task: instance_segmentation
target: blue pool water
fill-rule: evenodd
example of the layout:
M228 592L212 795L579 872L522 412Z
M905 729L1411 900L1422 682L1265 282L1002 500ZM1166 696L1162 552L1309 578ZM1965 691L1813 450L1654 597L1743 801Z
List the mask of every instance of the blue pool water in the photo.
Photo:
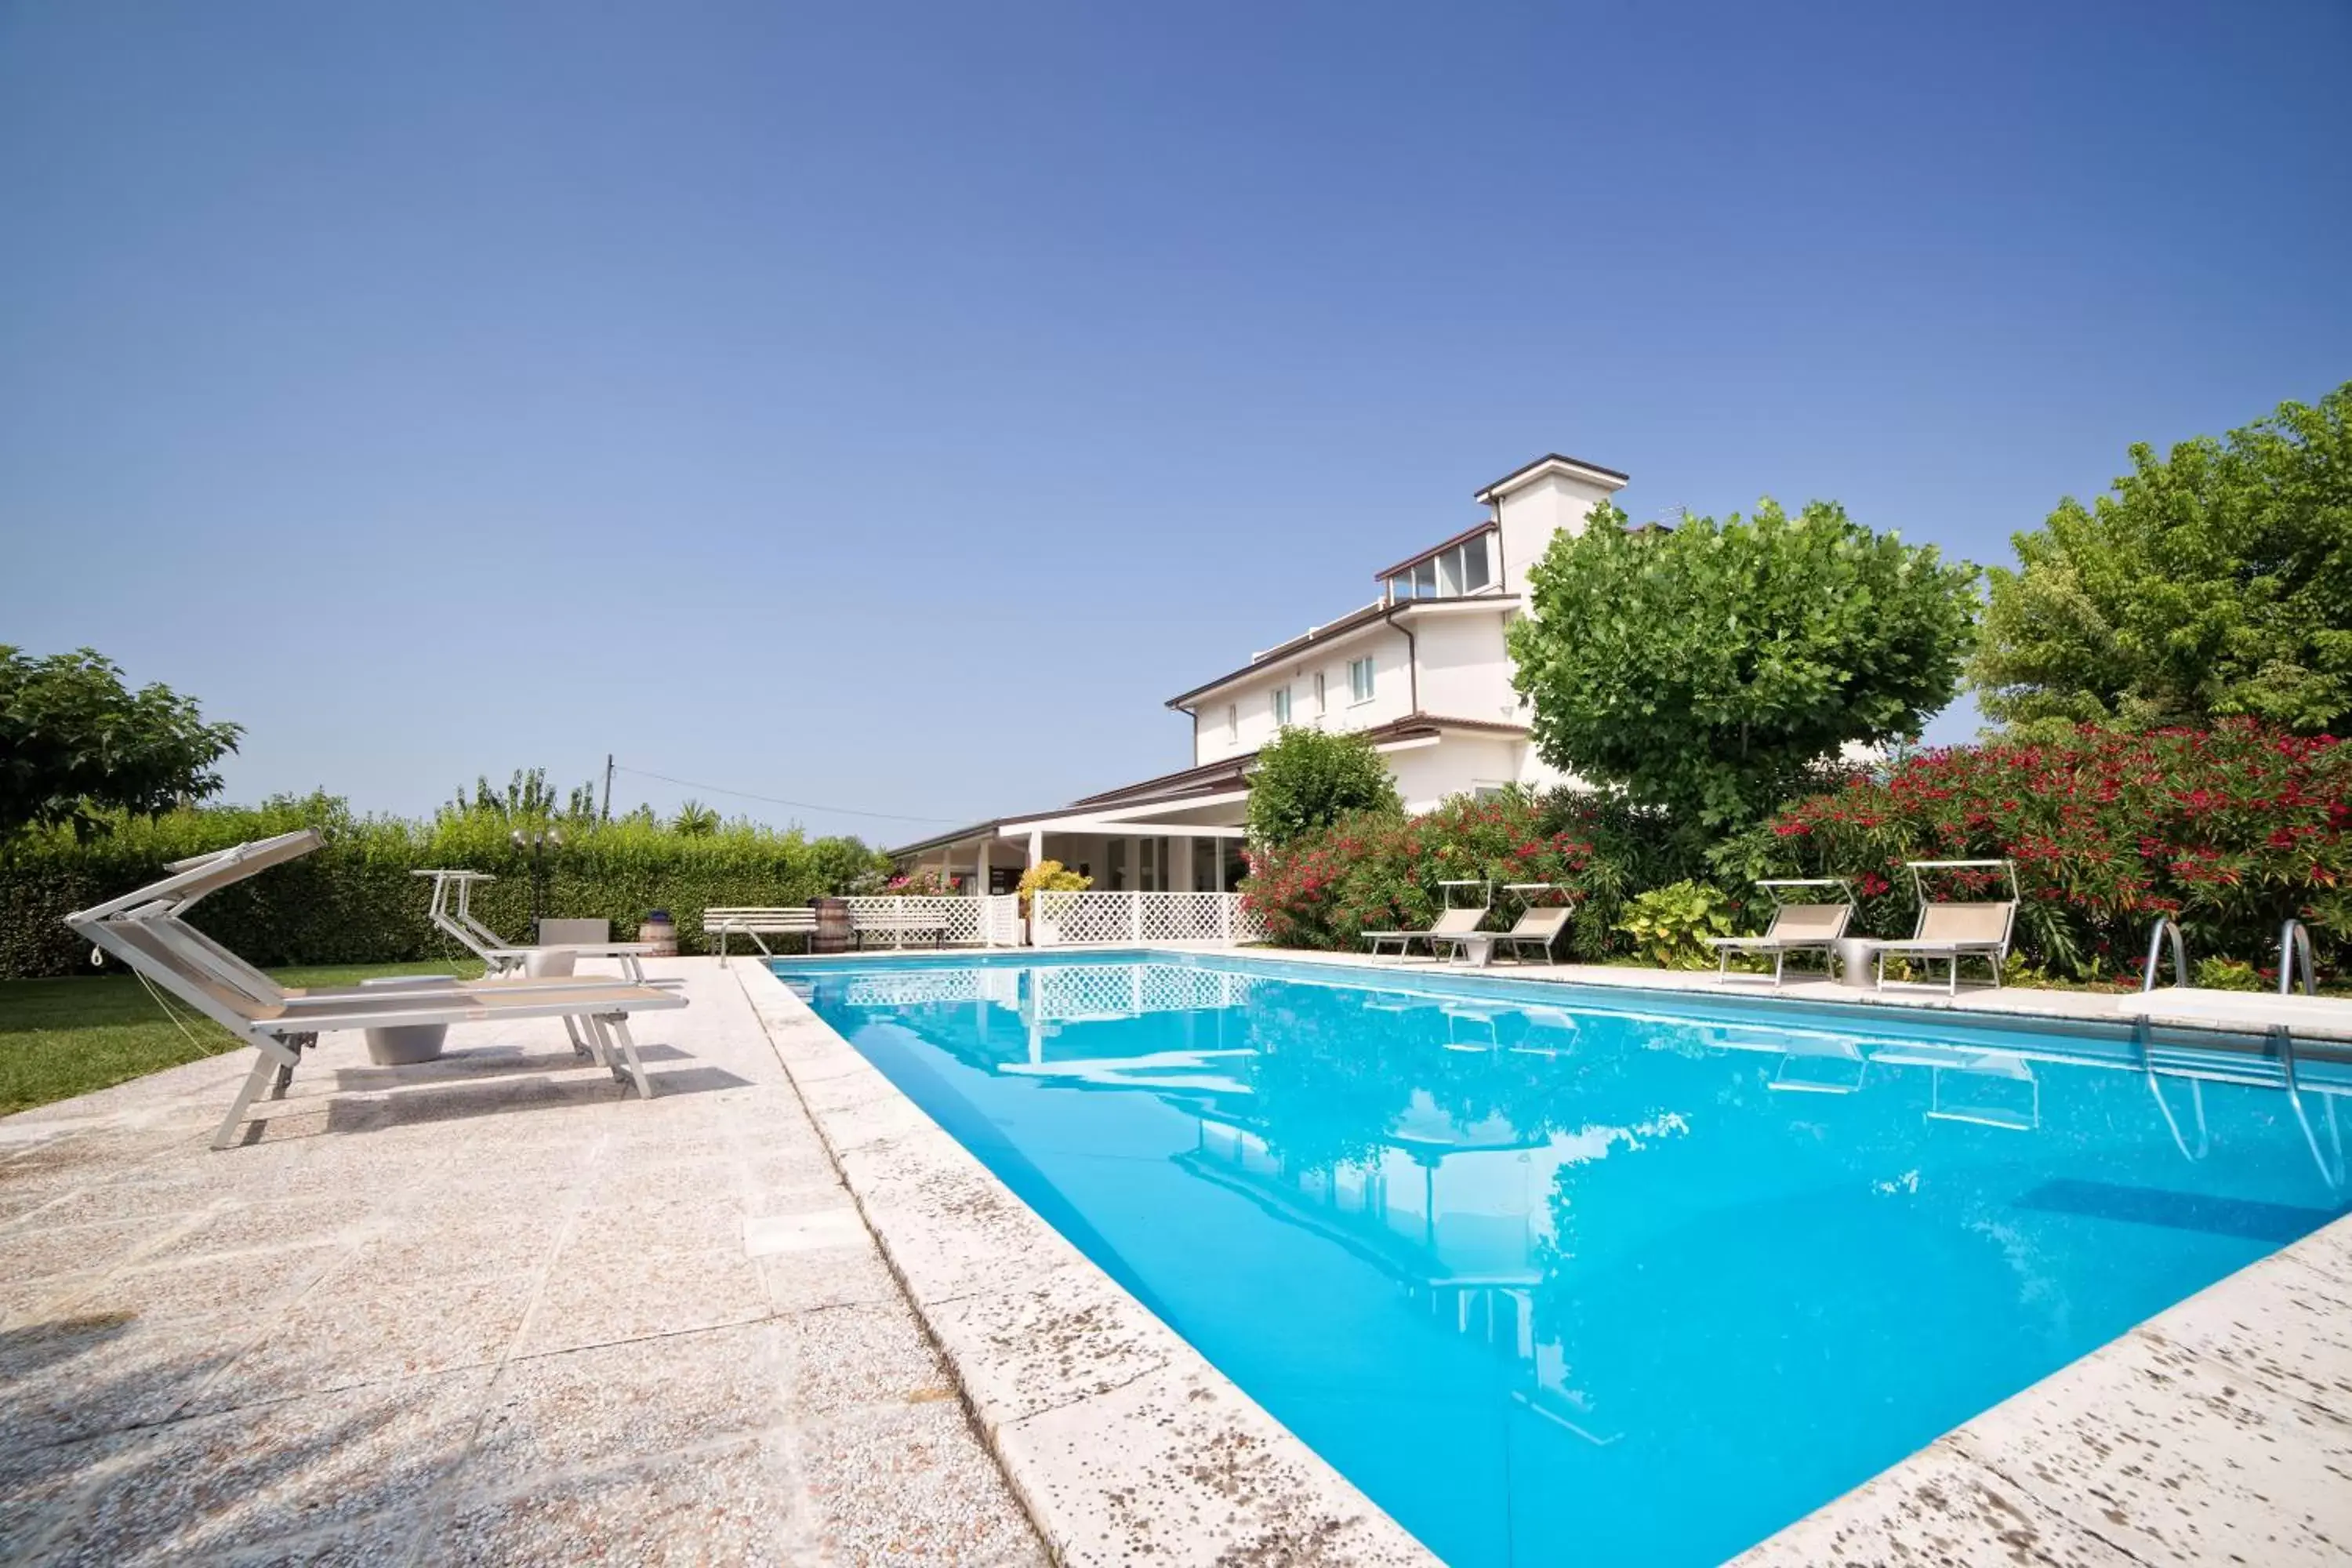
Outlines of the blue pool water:
M1385 984L1336 984L1334 971L1248 959L967 958L775 963L824 1017L1055 1226L1449 1563L1711 1563L1734 1553L2131 1325L2344 1211L2332 1095L2305 1089L2304 1119L2278 1087L2149 1075L2121 1036L1974 1026L1863 1011L1402 975Z

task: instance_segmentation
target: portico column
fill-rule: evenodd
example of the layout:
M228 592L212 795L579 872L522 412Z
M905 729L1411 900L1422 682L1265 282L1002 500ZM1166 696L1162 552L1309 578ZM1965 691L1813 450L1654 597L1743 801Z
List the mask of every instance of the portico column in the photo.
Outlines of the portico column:
M1028 836L1027 851L1027 867L1033 869L1045 859L1043 829L1033 829Z
M990 890L991 839L983 836L975 847L975 879L972 896L986 897Z
M1213 840L1213 852L1215 858L1215 872L1214 889L1220 893L1226 893L1226 874L1227 858L1223 852L1223 838Z

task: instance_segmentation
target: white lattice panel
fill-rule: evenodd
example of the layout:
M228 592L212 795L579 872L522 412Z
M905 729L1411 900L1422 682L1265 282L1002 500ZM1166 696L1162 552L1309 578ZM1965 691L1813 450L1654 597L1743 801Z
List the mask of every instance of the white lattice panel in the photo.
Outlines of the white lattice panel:
M1263 925L1241 908L1239 894L1207 892L1042 892L1036 896L1038 945L1134 942L1223 943L1243 939L1241 931L1254 931L1253 940L1263 940Z
M928 946L935 943L978 945L984 942L982 898L948 896L851 898L846 900L853 931L862 945Z
M1121 892L1069 891L1041 891L1034 896L1036 920L1035 939L1039 945L1067 945L1133 941L1134 895Z
M983 906L982 913L984 940L989 946L1019 946L1023 944L1023 928L1019 896L1014 894L991 896L981 900Z
M914 1006L976 1001L1011 1001L1007 986L996 982L1016 978L1014 972L977 969L958 970L926 970L919 973L859 975L846 981L843 995L848 1005L864 1007Z

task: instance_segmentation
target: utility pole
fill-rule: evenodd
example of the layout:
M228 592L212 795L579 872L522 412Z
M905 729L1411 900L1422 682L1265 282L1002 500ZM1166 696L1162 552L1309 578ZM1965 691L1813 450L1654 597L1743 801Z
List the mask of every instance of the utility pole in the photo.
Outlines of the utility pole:
M614 764L614 755L608 752L604 781L603 803L599 820L609 821L611 794Z

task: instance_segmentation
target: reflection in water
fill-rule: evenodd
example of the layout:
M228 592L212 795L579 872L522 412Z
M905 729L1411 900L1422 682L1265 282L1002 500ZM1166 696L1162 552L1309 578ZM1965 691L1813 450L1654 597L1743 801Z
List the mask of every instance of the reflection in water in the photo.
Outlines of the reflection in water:
M1369 989L1241 963L1081 962L809 973L798 982L821 1011L1055 1223L1451 1562L1716 1561L2141 1318L2339 1212L2343 1152L2333 1112L2345 1083L2304 1079L2300 1100L2237 1077L2071 1054L2058 1041L1922 1024L1918 1038L1836 1027L1837 1016L1725 1005L1677 1014L1599 1004L1583 994L1525 1003L1443 984Z

